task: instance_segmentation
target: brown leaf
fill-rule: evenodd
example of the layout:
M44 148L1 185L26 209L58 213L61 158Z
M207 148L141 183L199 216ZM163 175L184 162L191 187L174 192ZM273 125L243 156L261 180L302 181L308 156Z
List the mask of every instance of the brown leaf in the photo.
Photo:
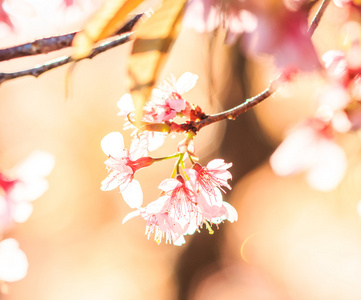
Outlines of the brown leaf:
M83 58L90 54L94 44L99 41L112 35L124 24L129 13L135 9L144 0L107 0L100 10L95 14L85 26L86 27L74 37L73 44L74 49L73 58L78 59Z
M129 65L128 69L130 77L130 91L132 95L136 111L136 122L140 122L142 115L142 109L144 104L149 98L151 91L164 64L171 47L179 32L185 5L187 0L163 0L162 6L148 19L137 28L135 41L133 47L132 54L129 60Z

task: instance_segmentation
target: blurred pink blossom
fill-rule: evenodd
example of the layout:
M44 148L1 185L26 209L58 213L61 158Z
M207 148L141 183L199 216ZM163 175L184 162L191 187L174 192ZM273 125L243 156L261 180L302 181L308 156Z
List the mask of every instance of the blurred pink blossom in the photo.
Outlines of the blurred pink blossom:
M228 43L233 43L243 33L255 30L257 23L257 17L247 10L243 9L243 1L230 1L226 2L221 0L191 0L188 2L183 22L184 26L191 28L201 33L213 31L219 27L223 27L227 30L226 41Z
M262 14L258 15L258 24L257 29L252 35L249 49L257 54L267 53L273 56L276 66L282 70L286 74L290 74L296 71L312 71L321 67L310 36L307 31L308 29L308 12L303 9L296 11L292 11L282 8L277 13L269 14Z
M55 161L53 156L45 152L35 151L26 159L21 163L12 169L7 171L6 174L0 172L0 187L2 190L2 194L0 194L0 229L3 230L7 228L11 223L13 221L20 223L25 222L31 214L33 209L32 201L40 197L48 188L48 183L45 177L52 171Z
M28 268L28 262L27 258L25 254L19 247L18 243L15 239L9 238L0 242L0 281L10 282L14 282L22 279L26 276Z
M13 29L14 27L14 26L9 16L5 10L4 10L3 6L4 0L0 0L0 22L1 22L5 24L10 28Z
M289 133L270 158L270 164L275 173L280 176L289 176L303 171L307 172L307 180L310 185L317 190L328 191L336 188L342 179L345 173L347 163L345 154L341 147L336 144L332 137L332 132L330 126L316 119L312 119L297 126Z

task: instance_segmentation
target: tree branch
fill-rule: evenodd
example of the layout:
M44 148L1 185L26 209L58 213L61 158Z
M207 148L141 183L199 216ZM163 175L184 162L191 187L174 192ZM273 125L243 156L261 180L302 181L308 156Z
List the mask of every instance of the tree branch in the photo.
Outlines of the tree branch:
M0 62L2 61L14 59L16 58L48 53L54 51L60 50L67 47L71 46L75 35L77 32L67 34L53 37L39 39L32 42L4 49L0 49ZM132 31L133 28L142 16L144 14L137 14L113 35L119 35L128 32Z
M311 37L314 33L319 24L320 21L326 9L330 2L330 0L323 0L310 25L308 29L308 32Z
M0 84L8 80L30 75L31 76L37 77L45 72L58 67L62 66L71 62L75 62L78 61L69 56L64 56L48 62L42 65L29 69L16 72L8 73L0 73ZM129 41L132 33L127 33L129 34L124 34L112 41L106 42L97 47L93 49L89 56L84 57L90 59L103 52L120 45L125 43Z

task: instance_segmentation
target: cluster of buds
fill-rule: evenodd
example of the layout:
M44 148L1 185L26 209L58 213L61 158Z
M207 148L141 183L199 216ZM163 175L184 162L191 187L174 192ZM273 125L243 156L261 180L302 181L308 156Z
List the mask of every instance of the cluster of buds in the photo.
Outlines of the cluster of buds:
M196 156L193 141L196 132L190 131L184 131L185 139L178 144L176 153L169 156L157 158L151 157L147 154L161 146L173 125L177 125L174 119L178 117L185 118L189 121L199 120L206 117L199 107L189 103L183 98L183 94L193 88L199 76L191 73L185 73L177 80L172 77L160 87L153 90L151 98L146 104L143 109L142 127L138 128L133 125L132 117L135 111L131 96L127 93L119 101L120 115L126 118L125 128L133 128L131 145L129 149L124 148L124 140L121 132L112 132L105 136L101 143L102 149L108 157L105 163L109 172L108 176L102 183L102 190L112 190L119 187L125 201L130 207L135 209L124 218L123 222L137 216L146 220L146 234L149 238L153 233L155 241L159 244L164 237L166 242L181 245L185 242L184 235L191 234L198 230L205 224L210 234L213 234L212 223L217 225L225 220L236 221L238 217L235 209L228 203L223 200L221 191L225 192L224 188L231 189L227 181L233 177L228 170L232 165L221 159L214 159L205 166L200 165ZM169 178L162 181L159 186L161 192L159 198L143 207L143 195L140 184L134 177L137 170L167 159L176 159L175 166ZM190 161L191 167L186 168L186 160Z

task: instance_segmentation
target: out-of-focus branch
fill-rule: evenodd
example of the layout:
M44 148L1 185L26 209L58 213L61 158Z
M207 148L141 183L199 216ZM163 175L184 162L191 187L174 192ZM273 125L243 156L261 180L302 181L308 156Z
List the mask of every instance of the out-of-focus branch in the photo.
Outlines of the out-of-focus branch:
M32 42L4 49L0 49L0 61L10 60L16 58L28 56L41 54L45 54L50 52L59 50L71 46L75 35L78 32L74 32L68 34L46 38L36 40ZM139 20L143 14L137 14L113 35L119 35L131 31L135 25Z
M71 62L77 61L70 56L64 56L48 62L42 65L36 66L33 68L16 72L8 73L0 73L0 84L8 80L30 75L31 76L37 77L45 72L58 67L62 66ZM124 34L120 36L114 40L106 42L95 48L93 50L89 56L85 57L90 59L103 52L127 42L130 40L132 33L127 33L129 34Z
M330 2L330 0L323 0L311 23L308 29L308 32L311 37L314 33L314 32L318 26L321 19L326 9Z

